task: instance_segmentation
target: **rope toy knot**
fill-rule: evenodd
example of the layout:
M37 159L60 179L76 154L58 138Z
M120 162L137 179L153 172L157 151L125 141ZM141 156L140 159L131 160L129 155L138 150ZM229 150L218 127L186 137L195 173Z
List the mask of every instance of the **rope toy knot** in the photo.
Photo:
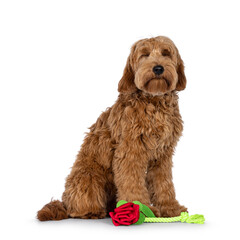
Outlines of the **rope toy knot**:
M199 214L197 214L189 216L190 215L186 212L182 212L181 215L181 222L192 223L203 224L205 220L204 216Z

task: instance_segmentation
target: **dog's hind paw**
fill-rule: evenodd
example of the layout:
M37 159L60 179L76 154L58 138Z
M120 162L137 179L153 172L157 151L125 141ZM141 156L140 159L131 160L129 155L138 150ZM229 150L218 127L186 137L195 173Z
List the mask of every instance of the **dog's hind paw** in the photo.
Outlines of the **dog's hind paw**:
M83 219L101 219L106 217L106 212L104 211L100 212L95 212L97 213L90 212L86 214L83 216L80 217Z

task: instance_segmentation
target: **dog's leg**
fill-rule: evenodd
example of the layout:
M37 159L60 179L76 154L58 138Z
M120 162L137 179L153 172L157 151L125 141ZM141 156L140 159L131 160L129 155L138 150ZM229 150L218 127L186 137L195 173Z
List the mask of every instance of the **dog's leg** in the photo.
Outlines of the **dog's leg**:
M173 151L168 151L164 152L166 153L159 158L160 159L150 161L148 166L147 179L147 184L150 196L151 196L151 201L156 208L160 209L160 213L162 217L170 217L179 216L183 212L187 211L187 208L179 204L175 197L175 191L174 186L172 180L172 155Z
M104 218L106 215L107 194L105 188L107 180L105 174L104 169L99 166L92 158L91 156L84 156L80 153L69 176L68 176L65 187L65 191L62 197L63 202L69 216L75 218L92 218L90 219Z
M128 142L126 136L125 141L121 142L115 152L113 160L113 166L114 180L117 190L117 201L124 200L130 202L135 201L139 201L144 204L150 207L156 216L159 216L159 210L151 205L148 191L146 187L146 173L148 162L148 156L144 145L140 139L135 139L135 142L131 141Z

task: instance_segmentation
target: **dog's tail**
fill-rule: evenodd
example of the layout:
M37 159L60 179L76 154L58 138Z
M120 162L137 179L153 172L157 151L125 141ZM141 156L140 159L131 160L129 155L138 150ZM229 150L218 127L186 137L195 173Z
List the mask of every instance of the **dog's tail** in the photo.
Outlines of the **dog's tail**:
M67 219L68 217L68 215L66 209L63 204L63 203L57 200L54 200L47 204L40 210L37 213L37 218L41 221L58 220Z

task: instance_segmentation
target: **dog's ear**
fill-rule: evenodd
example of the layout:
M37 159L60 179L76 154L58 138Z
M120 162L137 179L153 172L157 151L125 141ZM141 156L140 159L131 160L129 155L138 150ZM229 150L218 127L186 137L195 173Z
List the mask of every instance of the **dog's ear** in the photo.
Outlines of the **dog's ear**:
M134 73L131 64L132 60L131 60L133 53L135 49L135 46L133 46L130 54L127 60L127 62L124 70L123 75L120 81L119 82L118 87L118 91L121 93L132 93L136 91L137 89L137 88L134 82Z
M178 52L178 62L177 67L178 81L176 86L176 90L179 91L184 90L186 87L186 78L184 70L184 65L183 60L182 60L180 55L179 54Z

